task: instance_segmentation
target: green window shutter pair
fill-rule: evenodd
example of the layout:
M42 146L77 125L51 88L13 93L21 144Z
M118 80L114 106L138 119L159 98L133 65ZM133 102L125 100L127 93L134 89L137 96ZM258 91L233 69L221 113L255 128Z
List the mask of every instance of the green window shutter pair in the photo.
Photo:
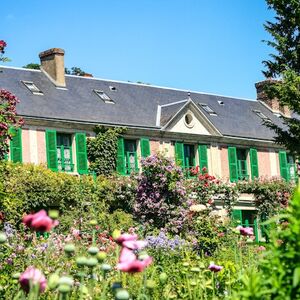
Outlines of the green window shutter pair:
M257 150L253 148L250 148L250 157L251 173L251 179L254 180L254 179L259 177L258 161Z
M204 167L207 169L208 172L208 162L207 149L207 145L198 145L199 162L199 166L201 171Z
M183 167L184 167L184 146L182 142L175 142L175 161L176 165Z
M12 162L22 162L22 129L20 128L16 129L11 127L10 132L12 135L13 136L11 141L10 142L10 157Z
M229 169L229 173L230 181L232 182L236 182L238 179L238 167L237 160L236 147L228 147L228 155Z
M76 133L75 136L76 148L77 168L77 172L80 174L88 174L87 156L86 141L86 137L85 133ZM54 130L46 130L46 142L47 162L48 168L54 171L58 170L57 150L57 146L56 131Z
M280 173L281 177L287 181L289 181L289 171L287 159L287 155L285 151L279 151L279 155Z
M118 140L117 150L117 154L116 169L119 174L124 175L126 172L125 151L124 142L124 138L122 137L121 136ZM145 138L141 138L140 140L141 152L141 156L144 158L150 156L151 152L150 151L150 144L149 139Z
M228 155L229 169L230 181L235 183L238 179L238 169L237 152L236 147L228 147ZM251 176L252 180L259 177L258 162L257 150L251 147L250 152L250 158L251 172Z

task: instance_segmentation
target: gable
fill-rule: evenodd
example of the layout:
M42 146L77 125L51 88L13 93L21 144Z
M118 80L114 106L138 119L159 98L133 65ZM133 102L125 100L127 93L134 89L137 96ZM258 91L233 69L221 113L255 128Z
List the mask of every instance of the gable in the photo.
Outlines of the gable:
M191 100L187 102L169 122L162 128L167 131L173 132L206 135L221 135L220 133L206 117L195 105Z

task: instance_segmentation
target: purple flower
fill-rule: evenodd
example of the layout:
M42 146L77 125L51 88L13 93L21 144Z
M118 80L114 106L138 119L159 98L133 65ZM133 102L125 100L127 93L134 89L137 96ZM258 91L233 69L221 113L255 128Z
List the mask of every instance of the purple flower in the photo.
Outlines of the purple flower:
M253 228L249 227L246 227L238 226L237 225L236 230L240 232L241 235L246 236L252 236L253 234Z
M217 265L212 262L211 262L208 268L210 271L214 272L218 272L222 270L224 268L221 266Z

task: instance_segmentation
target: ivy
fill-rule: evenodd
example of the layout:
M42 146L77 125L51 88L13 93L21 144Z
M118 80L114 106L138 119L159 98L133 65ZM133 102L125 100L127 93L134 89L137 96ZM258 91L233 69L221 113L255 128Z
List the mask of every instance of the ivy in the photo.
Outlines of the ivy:
M118 127L114 127L106 128L103 126L98 125L94 130L96 134L96 138L89 138L87 141L87 149L88 159L90 163L89 169L99 175L110 175L115 172L116 168L117 149L118 137L125 132L125 128Z

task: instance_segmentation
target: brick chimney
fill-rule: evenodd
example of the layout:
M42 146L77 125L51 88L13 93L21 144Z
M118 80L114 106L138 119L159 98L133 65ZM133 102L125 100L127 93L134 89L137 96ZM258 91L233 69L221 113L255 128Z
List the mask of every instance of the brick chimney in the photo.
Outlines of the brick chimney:
M47 50L40 53L39 55L41 63L41 69L53 80L54 84L58 87L66 87L65 77L64 56L64 50L59 48L54 48Z
M274 79L266 79L266 80L259 82L258 81L255 85L257 93L257 100L261 101L267 105L272 111L273 113L282 115L289 118L291 117L291 112L287 105L283 106L279 103L279 102L277 98L271 99L267 96L266 91L265 93L266 86L274 84L276 84L278 81Z

